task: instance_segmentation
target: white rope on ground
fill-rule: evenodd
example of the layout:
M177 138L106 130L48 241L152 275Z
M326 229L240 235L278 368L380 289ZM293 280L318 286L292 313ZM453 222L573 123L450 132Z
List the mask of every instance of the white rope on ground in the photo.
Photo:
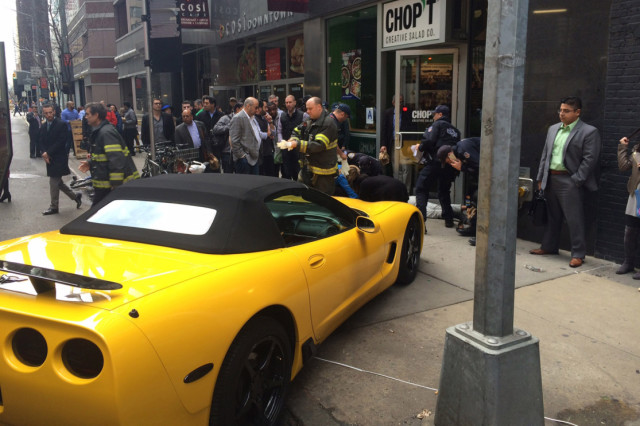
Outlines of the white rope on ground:
M379 373L363 369L353 366L335 361L325 359L317 357L313 357L316 359L328 363L351 369L356 371L365 373L385 378L407 384L421 388L431 390L437 393L438 389L403 380ZM578 425L567 421L544 417L544 419L555 422L560 423L566 424L570 426L580 426Z
M342 363L334 361L323 359L324 358L315 357L315 359L329 363L352 369L361 372L378 376L386 378L407 384L418 387L430 390L437 392L437 389L407 381L389 376L383 374L362 369Z

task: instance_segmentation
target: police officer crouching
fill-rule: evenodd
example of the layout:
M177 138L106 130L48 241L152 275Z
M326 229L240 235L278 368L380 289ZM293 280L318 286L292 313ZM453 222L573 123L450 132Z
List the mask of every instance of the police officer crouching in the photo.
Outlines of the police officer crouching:
M304 154L308 163L307 168L308 172L303 174L303 180L305 184L329 195L333 195L335 188L335 178L337 174L337 144L338 130L335 122L323 108L321 98L313 97L306 102L306 111L310 118L296 127L288 141L282 141L278 143L279 148L291 150L299 146L300 153Z

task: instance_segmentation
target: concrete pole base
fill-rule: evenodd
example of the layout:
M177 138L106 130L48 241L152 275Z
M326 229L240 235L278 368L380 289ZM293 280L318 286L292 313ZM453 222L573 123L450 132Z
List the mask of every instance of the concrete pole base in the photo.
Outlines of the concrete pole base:
M515 329L513 335L502 337L486 336L474 330L471 322L448 328L446 334L443 363L434 422L438 425L490 425L494 426L509 425L544 425L544 417L539 348L539 340L523 330Z

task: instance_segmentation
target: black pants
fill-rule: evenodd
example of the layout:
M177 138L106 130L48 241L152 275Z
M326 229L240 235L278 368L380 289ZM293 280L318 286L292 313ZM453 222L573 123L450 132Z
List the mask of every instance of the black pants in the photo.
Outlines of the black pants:
M260 166L260 174L264 176L276 176L275 173L275 167L273 154L269 156L263 156L262 159L262 163Z
M36 132L31 132L29 133L30 143L30 156L31 158L35 158L36 156L40 156L41 153L38 146L38 133Z
M124 139L129 151L132 156L135 156L134 143L134 141L137 135L137 129L135 128L125 128L124 131Z
M297 148L291 151L287 150L282 150L282 156L283 160L282 167L282 177L288 179L296 181L298 180L298 175L300 171L299 160L299 151Z
M446 220L453 220L453 211L451 205L450 188L452 183L456 177L456 171L452 167L444 166L438 161L431 161L423 167L418 176L415 188L416 201L416 205L421 212L426 222L426 212L429 196L429 190L433 183L437 181L437 189L438 197L442 210L442 217Z

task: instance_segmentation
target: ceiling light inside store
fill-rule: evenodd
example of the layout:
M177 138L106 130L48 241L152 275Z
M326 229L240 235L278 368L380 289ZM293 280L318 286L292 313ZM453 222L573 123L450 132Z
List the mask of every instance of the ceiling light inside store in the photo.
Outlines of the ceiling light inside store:
M565 13L569 10L567 9L543 9L541 10L535 10L534 9L533 14L546 14L561 13Z

